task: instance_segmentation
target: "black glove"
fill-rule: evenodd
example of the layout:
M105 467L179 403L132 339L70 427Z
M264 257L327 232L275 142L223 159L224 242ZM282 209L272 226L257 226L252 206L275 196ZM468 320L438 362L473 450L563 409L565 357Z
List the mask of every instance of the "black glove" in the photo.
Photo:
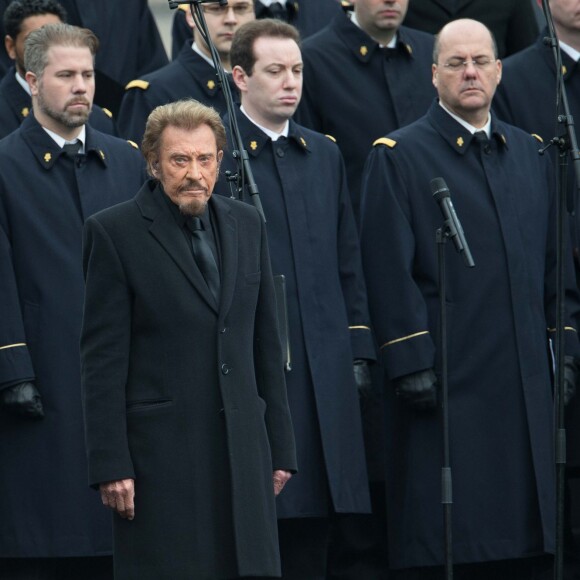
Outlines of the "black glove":
M3 389L0 393L0 405L8 413L22 417L34 419L39 419L44 417L44 413L40 395L34 384L30 382L25 382Z
M431 368L404 376L394 381L395 391L396 395L412 407L418 410L423 410L435 408L437 404L437 392L436 388L437 380L435 373Z
M362 359L355 359L353 362L353 369L355 382L359 395L365 397L369 395L372 391L372 382L368 360Z
M567 355L564 358L564 404L568 405L570 401L574 396L576 392L576 386L578 379L579 364L573 356Z

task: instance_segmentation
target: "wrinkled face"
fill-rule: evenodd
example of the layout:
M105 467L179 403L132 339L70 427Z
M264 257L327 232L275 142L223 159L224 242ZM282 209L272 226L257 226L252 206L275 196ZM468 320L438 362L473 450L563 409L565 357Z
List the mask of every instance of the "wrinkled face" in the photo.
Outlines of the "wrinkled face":
M212 129L207 125L202 125L193 130L188 130L170 126L165 128L162 134L159 156L151 161L152 173L161 183L167 196L177 205L182 213L186 215L199 215L204 212L218 176L219 167L224 151L218 151L215 136Z
M391 30L396 31L403 21L407 11L409 0L350 0L354 5L357 19L362 28L372 37L381 36L383 32Z
M229 55L234 34L240 26L255 19L254 5L253 0L228 0L227 6L221 6L216 3L209 3L203 4L203 10L210 36L220 56L220 58L229 62ZM200 47L202 51L209 55L209 50L205 42L197 30L194 32L196 42ZM187 19L190 26L194 26L193 20L189 11Z
M32 72L26 72L26 79L30 86L34 101L34 113L40 124L60 134L62 131L82 126L87 120L91 111L95 88L93 57L88 47L56 46L49 47L47 54L47 64L41 77L37 78Z
M487 120L493 96L501 78L501 62L495 58L491 36L484 26L472 20L457 20L444 27L440 34L440 49L437 63L432 66L433 83L438 92L440 101L455 114L476 126L482 126Z
M23 78L25 74L24 59L24 42L30 33L47 24L56 24L61 22L60 18L53 14L44 14L31 16L22 20L20 33L14 39L7 35L5 38L5 43L6 51L10 58L14 60L18 71Z
M550 0L549 4L552 14L553 19L558 28L564 29L570 32L580 33L580 0Z
M255 42L253 48L256 59L251 76L238 66L233 69L234 80L241 92L243 106L254 120L261 125L276 131L294 114L301 98L303 78L302 79L303 64L300 49L294 40L286 38L259 37Z

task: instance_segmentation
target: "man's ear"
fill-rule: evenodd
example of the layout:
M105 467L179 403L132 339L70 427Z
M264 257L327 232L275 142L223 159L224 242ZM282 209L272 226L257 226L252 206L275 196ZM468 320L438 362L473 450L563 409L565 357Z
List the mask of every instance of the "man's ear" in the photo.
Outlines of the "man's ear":
M241 66L237 65L232 68L232 77L238 89L242 92L247 91L247 74Z
M14 39L9 35L6 35L4 40L5 44L5 48L6 52L10 58L11 59L16 61L15 43Z
M38 87L39 81L35 73L28 71L25 74L25 79L30 87L31 93L33 96L37 96L39 91L38 92Z
M194 20L188 5L185 5L188 7L184 10L185 14L185 17L187 25L193 30L196 28Z

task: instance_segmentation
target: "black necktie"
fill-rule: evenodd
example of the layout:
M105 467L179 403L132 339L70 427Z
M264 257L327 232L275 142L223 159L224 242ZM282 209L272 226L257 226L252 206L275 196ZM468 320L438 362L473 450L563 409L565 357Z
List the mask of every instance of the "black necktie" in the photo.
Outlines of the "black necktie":
M220 281L218 268L212 251L207 241L206 234L201 221L200 217L194 217L186 221L191 234L191 242L194 255L197 264L205 280L208 287L215 299L217 304L219 304Z
M74 158L78 153L81 147L81 142L78 140L73 143L67 144L65 144L62 148L65 154L69 157Z
M481 151L487 154L491 151L490 141L485 131L478 131L473 134L474 141L480 146Z

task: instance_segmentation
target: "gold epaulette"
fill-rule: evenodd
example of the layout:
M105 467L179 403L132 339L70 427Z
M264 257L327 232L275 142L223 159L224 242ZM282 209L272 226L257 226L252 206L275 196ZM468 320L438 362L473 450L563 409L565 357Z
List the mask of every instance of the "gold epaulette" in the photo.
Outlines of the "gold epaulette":
M535 139L541 143L543 143L543 140L541 136L537 134L531 134Z
M140 80L132 80L126 85L125 90L128 90L134 88L139 88L143 90L147 90L150 84L148 81Z
M113 117L113 113L108 109L103 107L102 110L109 118L111 118Z
M128 143L133 147L137 149L139 149L139 147L137 143L131 140L127 140Z
M184 11L184 12L188 12L189 10L189 5L187 4L179 4L178 9Z
M374 141L373 146L373 147L379 145L385 145L390 148L394 148L395 147L397 143L396 141L389 138L383 137Z
M336 138L331 135L327 134L324 135L333 142L336 143Z

